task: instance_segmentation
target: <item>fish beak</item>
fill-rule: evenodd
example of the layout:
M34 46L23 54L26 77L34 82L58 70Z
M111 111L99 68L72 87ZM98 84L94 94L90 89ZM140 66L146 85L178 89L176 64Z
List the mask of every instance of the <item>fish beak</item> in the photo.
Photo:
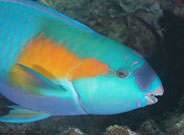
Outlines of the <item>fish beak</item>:
M158 98L155 96L162 96L164 92L163 86L162 86L156 90L152 93L147 93L145 96L146 100L147 98L148 105L150 105L154 104L158 102Z

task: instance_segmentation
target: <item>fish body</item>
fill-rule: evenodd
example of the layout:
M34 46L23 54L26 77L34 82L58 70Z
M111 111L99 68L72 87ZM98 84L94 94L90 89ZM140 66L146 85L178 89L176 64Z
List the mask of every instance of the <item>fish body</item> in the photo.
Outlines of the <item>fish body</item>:
M39 120L54 115L73 115L102 114L115 114L125 112L152 104L157 103L157 98L153 95L163 95L163 88L160 79L142 56L136 52L118 42L108 38L94 31L88 27L52 9L32 1L18 0L0 0L0 78L0 93L8 99L18 105L16 106L11 106L11 110L9 114L0 118L0 121L9 122L29 122Z

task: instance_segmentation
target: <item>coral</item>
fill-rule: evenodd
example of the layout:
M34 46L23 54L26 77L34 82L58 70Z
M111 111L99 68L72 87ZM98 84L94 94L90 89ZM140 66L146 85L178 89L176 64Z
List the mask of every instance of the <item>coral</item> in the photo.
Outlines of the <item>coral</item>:
M144 22L137 18L133 17L129 17L128 24L129 22L129 34L127 39L125 43L125 44L141 53L144 57L148 58L148 57L152 56L153 52L154 54L157 49L157 45L156 47L158 41L156 35L155 36L154 31L151 30L146 27Z
M131 130L127 127L117 126L119 125L115 125L113 126L109 126L106 130L105 135L136 135L136 133Z
M76 128L69 128L69 129L65 131L62 135L83 135L83 133L80 129Z
M78 15L80 15L84 8L83 9L84 5L86 5L88 1L89 0L76 0L78 1L74 0L36 0L39 2L55 9L59 11L62 11L62 13L66 14L71 17L74 18L78 17Z
M50 0L37 0L37 2L41 3L47 6L55 9L56 7L56 3L54 1Z
M152 53L157 50L157 46L155 45L161 40L159 39L163 38L163 34L158 23L158 19L163 15L163 11L159 3L155 0L151 0L147 1L143 0L136 0L138 1L132 0L118 0L120 5L126 16L128 24L128 30L129 28L128 35L129 33L128 38L125 43L127 43L130 47L135 49L139 52L145 57L149 57L152 56Z
M120 42L123 43L127 40L128 36L128 25L122 21L123 20L117 18L117 19L112 20L114 21L109 21L102 25L105 25L101 28L98 28L100 26L97 26L98 30L101 33L109 37L111 37L111 38ZM120 23L121 22L123 23Z
M155 0L148 0L150 1L140 0L135 1L133 0L117 0L120 2L120 6L124 9L126 13L134 13L138 10L144 10L148 12L151 11L150 5L151 7L155 2Z
M184 1L182 0L169 0L171 1L165 0L157 0L162 6L165 10L169 11L174 14L178 16L179 16L183 17L184 15Z
M167 131L168 135L184 135L184 115L183 113L179 113L175 114L173 113L169 115L171 116L169 117L168 118L165 122L164 121Z
M159 17L161 17L163 15L163 11L162 8L161 8L159 3L155 0L151 0L147 1L143 0L136 0L138 1L132 0L118 0L120 4L121 7L126 14L133 14L133 15L141 18L149 24L153 25L154 27L159 28L157 21Z
M152 120L148 120L146 121L141 125L140 129L141 135L162 135L163 134L161 130L159 128L157 124Z
M32 126L31 124L12 124L4 123L0 123L0 135L26 135L24 134L28 135L26 131L29 130L31 130ZM33 134L33 131L32 132Z

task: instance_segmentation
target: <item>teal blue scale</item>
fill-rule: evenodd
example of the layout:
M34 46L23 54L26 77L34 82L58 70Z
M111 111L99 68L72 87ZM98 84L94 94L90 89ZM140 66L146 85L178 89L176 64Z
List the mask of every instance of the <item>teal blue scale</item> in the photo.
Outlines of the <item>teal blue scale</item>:
M12 3L7 4L7 2L1 2L0 5L0 42L0 71L4 71L4 73L7 73L16 62L22 48L34 37L39 33L40 33L39 29L35 29L37 28L41 28L42 24L43 24L38 15L34 14L34 12L25 7L20 8L21 5L16 5L12 6ZM7 74L2 76L6 78L9 75Z

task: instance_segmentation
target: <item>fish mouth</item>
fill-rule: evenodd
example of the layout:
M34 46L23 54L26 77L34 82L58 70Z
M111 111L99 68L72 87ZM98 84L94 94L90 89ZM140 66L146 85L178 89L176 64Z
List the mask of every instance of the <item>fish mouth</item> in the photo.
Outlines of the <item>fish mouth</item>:
M158 102L158 98L155 96L162 96L164 92L163 86L162 86L156 90L155 91L151 93L147 93L145 96L145 97L147 100L148 105L150 105L154 104Z

